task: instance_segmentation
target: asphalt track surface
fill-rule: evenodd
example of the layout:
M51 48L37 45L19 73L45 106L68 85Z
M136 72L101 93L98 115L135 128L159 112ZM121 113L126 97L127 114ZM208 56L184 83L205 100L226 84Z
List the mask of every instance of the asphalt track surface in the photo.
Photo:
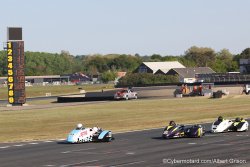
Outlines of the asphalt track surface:
M246 167L250 166L250 132L232 132L216 134L207 133L203 138L185 138L165 140L161 139L162 129L154 129L141 131L115 134L115 140L108 143L94 143L72 144L67 144L63 141L46 141L19 143L0 143L0 167L55 167L104 166L123 167L130 166L141 167L174 166L228 166L237 166ZM205 124L206 129L210 129L211 124Z

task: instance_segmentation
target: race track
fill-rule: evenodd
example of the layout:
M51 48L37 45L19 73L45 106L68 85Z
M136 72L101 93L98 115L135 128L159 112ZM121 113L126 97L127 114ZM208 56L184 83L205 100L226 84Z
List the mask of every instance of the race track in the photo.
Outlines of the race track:
M100 166L114 166L118 167L129 166L148 166L152 167L161 166L225 166L250 166L250 132L235 132L216 134L209 133L202 138L188 138L164 140L160 138L163 129L155 129L153 130L149 130L116 134L115 135L115 140L109 143L95 143L73 144L67 144L63 141L46 141L23 143L4 143L0 144L0 167L11 167L15 166L22 167L32 167L36 166L41 167L47 167ZM205 126L207 130L210 128L211 124L206 124Z

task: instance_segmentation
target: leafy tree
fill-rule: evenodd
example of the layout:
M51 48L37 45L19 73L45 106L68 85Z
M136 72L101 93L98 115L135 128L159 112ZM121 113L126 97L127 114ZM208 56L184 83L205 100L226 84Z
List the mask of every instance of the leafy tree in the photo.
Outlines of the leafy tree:
M30 75L53 75L68 74L77 72L81 72L93 75L100 73L104 73L108 71L122 71L131 72L135 70L142 62L155 61L178 61L187 67L191 67L208 66L214 69L215 71L220 72L238 71L239 67L238 68L239 59L244 58L250 58L250 48L245 48L240 54L233 56L226 48L217 53L211 48L193 46L186 51L185 55L175 56L163 56L159 54L154 54L151 56L141 56L137 53L135 56L131 55L121 54L111 54L103 55L99 54L91 55L84 55L72 56L68 51L62 50L60 54L49 53L43 52L25 52L25 74L29 76ZM0 51L0 76L7 76L7 60L6 51ZM156 79L151 77L152 81L145 80L145 78L141 78L138 82L144 83L148 82L152 83Z
M4 51L0 51L0 76L6 76L7 74L7 67L6 69L7 65L7 60L6 56L7 58L6 54L8 54Z
M158 54L153 54L151 57L152 60L157 61L161 61L162 60L162 56Z
M193 60L196 64L196 66L200 67L204 67L211 66L215 61L215 59L216 55L214 50L210 48L204 47L199 47L193 46L186 51L185 56L186 59Z
M84 64L86 67L93 67L94 69L94 66L97 70L97 71L101 73L108 70L109 69L107 65L107 61L106 58L100 55L94 55L92 56L88 56L85 60ZM88 68L87 69L87 71L89 71Z
M250 48L245 48L247 49L244 49L241 53L234 56L233 59L233 60L238 62L239 65L239 63L240 59L249 59L250 57Z
M161 60L164 61L179 61L180 57L181 56L165 56L164 58L163 56Z
M250 48L247 48L243 50L241 54L240 53L241 58L245 59L249 59L250 57Z
M101 74L101 78L104 83L106 83L110 81L114 81L116 77L116 72L108 71L105 72Z
M180 56L178 60L178 61L186 67L196 67L196 62L194 60L185 58L184 56Z
M233 60L233 55L230 53L228 49L222 49L221 51L217 53L216 57L216 61L215 62L211 67L217 72L225 72L223 73L227 72L238 71L238 67L237 62Z
M171 83L177 83L178 81L178 77L176 76L158 75L156 75L148 73L130 73L120 79L117 86L123 87L124 86L135 86L152 85L162 84Z

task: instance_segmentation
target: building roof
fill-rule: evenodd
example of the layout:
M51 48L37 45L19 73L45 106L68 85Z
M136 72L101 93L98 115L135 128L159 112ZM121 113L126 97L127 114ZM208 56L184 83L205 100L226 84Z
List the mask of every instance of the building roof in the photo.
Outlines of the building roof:
M165 74L171 69L160 69L155 72L157 73L161 73Z
M209 74L214 73L216 72L211 69L212 68L206 67L193 67L195 68L190 67L188 68L173 68L172 70L176 71L176 73L177 73L181 76L185 78L194 78L195 76L195 74Z
M153 70L153 72L154 74L157 70L161 69L165 71L168 71L173 68L185 68L185 66L184 66L180 63L177 61L168 61L164 62L144 62L142 63L148 67Z

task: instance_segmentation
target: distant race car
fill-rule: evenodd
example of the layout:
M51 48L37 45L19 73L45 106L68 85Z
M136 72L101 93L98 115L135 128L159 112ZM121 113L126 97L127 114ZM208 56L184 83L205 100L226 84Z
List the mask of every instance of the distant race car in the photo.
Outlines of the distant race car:
M186 125L188 126L182 125L177 125L173 126L168 126L165 128L163 133L162 136L164 139L177 138L183 138L185 137L196 138L203 137L201 136L205 135L205 129L200 125Z
M229 127L228 131L235 131L239 132L248 131L248 129L249 123L246 121L242 122L234 122L230 128Z
M93 142L109 142L114 139L114 138L111 131L106 130L102 130L102 129L97 127L89 128L85 128L81 126L80 125L82 124L78 124L76 129L72 130L69 134L66 141L69 143L76 143Z
M121 99L129 100L130 99L137 99L137 97L138 99L137 92L132 91L134 90L128 89L123 89L118 91L117 91L114 96L114 99L118 100Z
M248 124L249 126L248 122L242 119L236 118L235 120L221 119L216 120L212 125L211 130L212 133L218 133L232 131L236 131L234 132L239 131L237 132L243 131L247 131L248 129Z
M234 121L226 119L221 121L220 120L216 120L212 125L211 130L212 133L217 133L229 131L227 130L232 126L233 122Z

